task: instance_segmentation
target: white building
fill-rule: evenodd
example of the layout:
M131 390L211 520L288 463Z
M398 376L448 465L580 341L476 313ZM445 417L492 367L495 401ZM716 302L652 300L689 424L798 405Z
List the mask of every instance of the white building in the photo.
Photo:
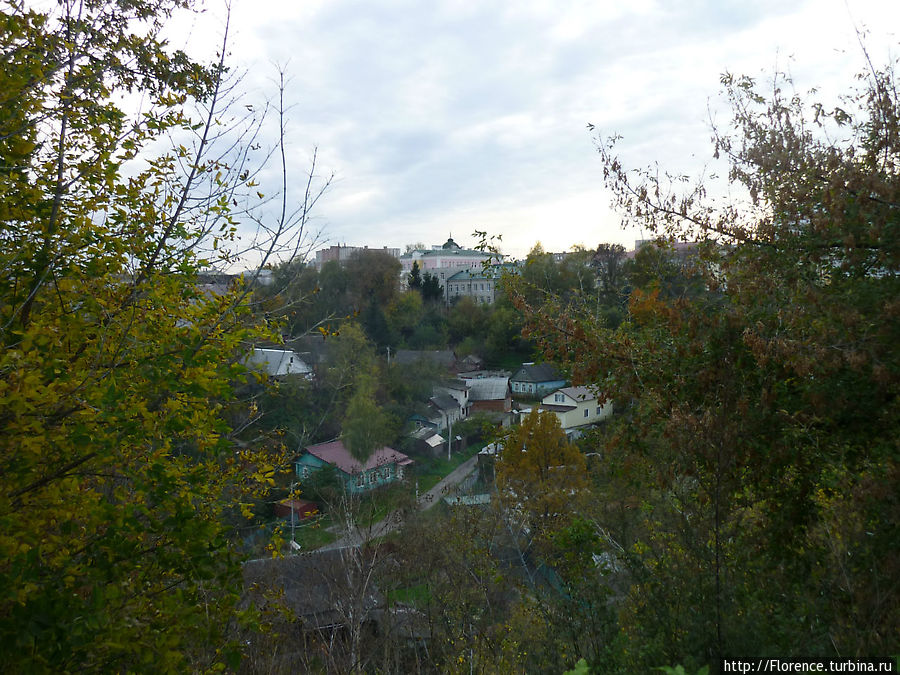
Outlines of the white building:
M568 433L573 429L605 420L612 415L613 405L611 400L601 401L588 387L564 387L544 396L539 410L551 412L557 415L564 431Z
M407 276L412 270L413 266L416 262L421 273L428 272L439 278L442 288L446 279L450 274L463 269L478 267L492 256L487 253L471 249L465 249L459 246L451 237L441 246L433 246L430 250L418 249L402 255L400 259L403 274Z

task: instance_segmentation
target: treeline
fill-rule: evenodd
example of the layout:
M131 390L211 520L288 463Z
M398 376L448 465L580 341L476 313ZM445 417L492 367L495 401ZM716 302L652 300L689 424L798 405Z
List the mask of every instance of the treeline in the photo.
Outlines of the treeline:
M457 298L448 306L434 276L418 273L417 267L403 279L399 260L378 249L358 251L344 262L328 261L320 269L300 259L273 266L272 284L257 288L258 312L274 322L288 344L307 334L336 334L345 323L358 323L373 346L383 353L400 349L426 350L453 349L459 358L472 354L481 357L488 366L513 368L534 357L535 343L523 336L524 318L513 306L507 287L516 280L523 282L528 303L539 304L549 299L593 305L611 328L617 326L624 316L630 291L653 277L663 279L668 293L678 293L685 261L664 248L650 246L630 258L620 244L600 244L596 250L579 248L560 257L546 252L538 243L523 261L503 278L496 302L484 305L468 297Z
M465 297L448 308L442 292L436 293L428 287L401 278L401 266L396 258L379 250L364 250L356 253L344 263L329 260L320 270L302 261L287 262L275 267L273 285L259 290L262 309L278 322L288 344L295 338L313 333L338 334L344 324L355 323L359 325L372 345L383 354L400 349L427 350L453 349L460 358L473 353L497 367L528 359L534 346L522 338L522 320L504 295L497 302L486 306Z

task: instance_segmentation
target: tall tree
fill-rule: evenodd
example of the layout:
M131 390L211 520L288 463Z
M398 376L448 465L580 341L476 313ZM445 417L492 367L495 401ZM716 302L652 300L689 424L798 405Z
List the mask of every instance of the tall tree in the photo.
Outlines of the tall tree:
M409 289L417 290L421 290L422 286L422 277L419 266L417 261L414 261L411 271L407 278L407 284Z
M225 86L223 61L206 67L165 46L161 28L174 11L191 5L183 0L103 0L32 5L4 1L0 41L0 311L0 559L0 668L7 672L220 670L237 651L224 632L235 611L237 570L225 522L270 480L281 450L232 443L233 384L244 376L238 363L250 342L269 333L251 319L242 283L220 293L205 293L198 283L199 270L225 259L237 224L230 208L243 201L252 180L238 141L232 163L214 152L211 139L229 130L215 127ZM139 115L121 107L124 101L143 100ZM170 151L156 156L168 137L179 139ZM193 102L206 114L201 118L191 113Z
M625 275L623 271L624 264L626 260L624 247L619 244L600 243L591 259L591 264L597 272L598 282L598 289L607 304L614 304L623 302Z
M370 302L375 302L382 308L387 307L400 290L401 276L401 266L398 260L386 252L378 250L363 250L355 253L345 264L348 291L352 306L358 309L363 307Z
M422 285L421 289L423 298L425 301L436 302L441 302L444 296L444 292L437 277L430 273L426 272L422 280Z
M586 488L584 458L577 448L568 441L555 414L535 409L504 438L502 451L495 467L497 486L511 507L527 514L529 526L541 536L555 529L571 515L573 504L578 500L578 492Z
M623 667L631 671L670 661L696 667L726 653L797 654L839 655L892 652L898 645L898 561L894 543L900 531L900 507L893 486L900 474L897 462L900 315L897 311L900 193L900 102L895 72L889 68L862 76L863 88L846 95L841 108L804 104L777 76L764 97L753 80L725 75L722 81L735 112L733 131L716 130L716 154L729 162L728 175L747 191L749 201L722 205L705 202L706 184L683 193L652 169L636 180L604 143L600 146L607 182L626 221L675 240L706 239L695 265L703 274L703 285L667 286L651 273L631 295L624 323L611 331L594 314L563 303L530 314L530 329L548 353L568 363L576 382L593 382L628 406L603 449L608 471L602 490L625 504L642 504L631 519L619 519L614 508L597 516L604 530L617 532L634 580L622 609ZM526 296L518 296L519 306L529 310Z
M343 421L341 437L344 444L354 457L363 463L377 450L392 441L395 434L395 426L390 416L378 405L374 378L371 373L363 372L357 376L353 394L349 401Z

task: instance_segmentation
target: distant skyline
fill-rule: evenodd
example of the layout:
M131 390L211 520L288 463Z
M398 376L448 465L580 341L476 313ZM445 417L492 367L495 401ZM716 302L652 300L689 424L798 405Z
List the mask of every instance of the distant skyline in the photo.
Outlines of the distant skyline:
M289 194L299 201L313 149L318 148L318 171L335 174L335 181L316 209L313 223L323 234L322 244L401 248L410 243L438 244L450 237L469 248L475 229L502 236L503 252L521 258L537 241L553 252L610 241L630 247L647 233L621 229L602 185L602 168L589 123L603 136L620 134L619 153L630 167L655 163L675 173L695 173L711 162L710 115L723 125L729 118L720 96L719 76L725 71L766 79L776 69L790 72L801 95L816 86L822 99L834 104L865 64L855 29L869 30L864 42L876 66L884 64L899 52L900 2L861 0L667 2L640 0L631 3L523 0L519 2L451 0L312 0L293 3L232 0L231 66L247 72L244 84L253 100L276 95L277 64L287 72ZM177 35L195 55L212 54L223 23L224 7L208 0L205 13L183 23ZM277 185L274 168L262 178Z

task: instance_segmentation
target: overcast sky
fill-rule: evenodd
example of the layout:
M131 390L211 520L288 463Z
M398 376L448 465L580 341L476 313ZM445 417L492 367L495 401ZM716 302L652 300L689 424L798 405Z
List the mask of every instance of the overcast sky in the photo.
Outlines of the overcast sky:
M621 134L620 153L632 166L654 162L675 172L694 172L711 160L709 110L727 120L719 95L719 75L724 71L766 77L776 68L790 70L800 92L818 86L824 98L842 91L864 64L854 29L868 29L867 47L876 64L900 54L900 2L893 0L717 0L639 0L610 2L566 0L232 0L231 64L249 71L245 83L251 98L274 94L277 66L284 66L290 79L286 94L289 105L288 160L294 199L299 199L313 149L318 148L319 169L337 178L317 208L315 221L328 243L401 247L412 242L441 243L451 234L462 245L472 245L475 228L503 236L503 252L522 257L537 240L553 252L614 241L631 247L641 233L622 230L602 186L602 170L588 122L604 135ZM221 28L223 12L216 0L207 0L208 11L194 20L191 47L200 51Z

